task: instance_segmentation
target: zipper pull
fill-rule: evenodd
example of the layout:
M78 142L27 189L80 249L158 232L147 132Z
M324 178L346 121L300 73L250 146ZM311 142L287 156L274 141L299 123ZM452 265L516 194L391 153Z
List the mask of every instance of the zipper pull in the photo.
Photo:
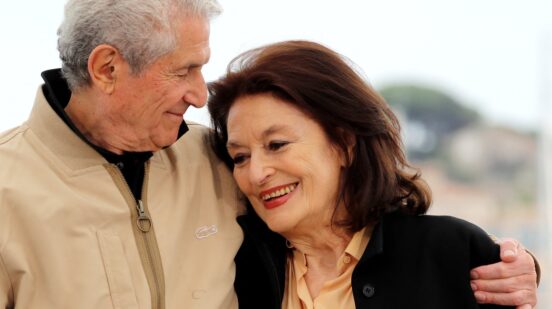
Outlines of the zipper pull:
M143 204L142 200L138 200L138 202L136 205L138 216L137 220L136 221L138 229L143 232L146 233L151 229L151 221L150 217L146 214Z

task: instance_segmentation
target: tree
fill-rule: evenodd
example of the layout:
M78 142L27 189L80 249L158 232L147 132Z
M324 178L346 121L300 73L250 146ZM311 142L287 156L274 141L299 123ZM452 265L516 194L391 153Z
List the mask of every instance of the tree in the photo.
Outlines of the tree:
M475 110L466 107L444 92L429 87L407 84L397 84L384 87L379 90L382 95L403 120L402 124L404 128L407 152L412 159L422 160L436 155L440 149L447 136L462 128L479 122L481 118Z

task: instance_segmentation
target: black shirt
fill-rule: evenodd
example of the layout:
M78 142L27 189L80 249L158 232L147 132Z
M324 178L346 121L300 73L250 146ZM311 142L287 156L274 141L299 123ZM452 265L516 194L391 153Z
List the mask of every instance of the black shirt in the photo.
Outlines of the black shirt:
M68 104L71 96L71 92L66 81L63 77L60 69L53 69L42 72L41 76L45 82L42 89L46 99L52 108L63 121L70 127L73 132L105 158L109 162L114 164L120 169L136 200L141 198L141 194L145 171L145 164L153 154L152 152L125 152L121 155L113 153L107 150L93 144L81 133L68 116L64 109ZM183 120L178 133L178 139L189 129Z

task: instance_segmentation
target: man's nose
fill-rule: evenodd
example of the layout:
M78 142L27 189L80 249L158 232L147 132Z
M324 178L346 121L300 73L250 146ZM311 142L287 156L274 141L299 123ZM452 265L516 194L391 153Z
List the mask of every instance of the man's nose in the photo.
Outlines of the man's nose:
M186 103L198 108L205 106L207 99L207 87L203 76L201 72L196 72L198 73L194 74L190 80L189 88L187 90L183 98Z

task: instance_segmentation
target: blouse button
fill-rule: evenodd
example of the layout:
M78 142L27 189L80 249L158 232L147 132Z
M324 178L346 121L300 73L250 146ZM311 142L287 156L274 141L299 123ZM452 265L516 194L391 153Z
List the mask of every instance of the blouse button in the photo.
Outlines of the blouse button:
M362 289L363 294L366 298L370 298L374 296L375 292L375 288L370 284L365 284L363 287L363 291Z
M351 261L351 257L349 255L345 255L343 259L343 261L345 264L349 264Z

